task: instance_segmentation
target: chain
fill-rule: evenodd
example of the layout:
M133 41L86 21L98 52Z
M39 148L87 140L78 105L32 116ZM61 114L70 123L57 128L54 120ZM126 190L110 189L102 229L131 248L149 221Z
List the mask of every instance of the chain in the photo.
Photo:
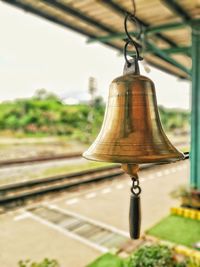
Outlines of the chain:
M135 60L135 62L139 62L137 61L142 60L142 56L141 58L139 49L143 48L142 47L138 42L134 40L129 32L128 27L128 21L133 22L131 23L135 24L135 28L137 29L137 33L135 35L135 39L140 40L142 32L142 28L139 22L135 16L129 13L126 14L124 21L124 27L127 38L126 36L125 40L124 53L124 57L128 67L130 67L132 63L132 62L128 60L127 56L128 52L128 47L129 45L133 46L136 52L137 53L133 56Z
M139 185L139 181L138 177L133 177L131 178L133 183L131 189L132 194L135 196L139 196L141 192L141 187Z

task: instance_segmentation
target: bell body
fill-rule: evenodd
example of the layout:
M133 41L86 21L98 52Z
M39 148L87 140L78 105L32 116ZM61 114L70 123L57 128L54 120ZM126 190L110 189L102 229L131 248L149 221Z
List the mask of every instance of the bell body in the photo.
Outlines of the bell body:
M142 163L167 162L176 161L184 158L183 154L176 149L170 142L164 132L160 120L157 105L155 90L153 82L148 78L144 76L131 73L124 75L113 80L110 87L109 93L109 97L103 124L100 132L94 143L91 146L83 155L86 158L91 160L111 162L122 163L134 163L138 164Z

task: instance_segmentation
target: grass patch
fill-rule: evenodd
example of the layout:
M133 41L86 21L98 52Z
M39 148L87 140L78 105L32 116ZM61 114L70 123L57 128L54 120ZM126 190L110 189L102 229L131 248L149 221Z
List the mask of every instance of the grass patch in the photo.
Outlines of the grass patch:
M108 166L112 165L112 164L104 162L87 162L89 163L85 163L77 165L68 165L60 166L49 168L42 173L42 175L46 177L47 176L59 175L68 173L81 171L86 170L88 170L101 167Z
M109 253L106 254L98 258L92 263L87 266L88 267L122 267L124 266L123 262L124 261L117 256Z
M184 245L190 247L192 247L195 242L200 241L200 221L182 217L174 215L170 215L149 230L148 229L147 234L157 237L161 239L170 241L179 244Z

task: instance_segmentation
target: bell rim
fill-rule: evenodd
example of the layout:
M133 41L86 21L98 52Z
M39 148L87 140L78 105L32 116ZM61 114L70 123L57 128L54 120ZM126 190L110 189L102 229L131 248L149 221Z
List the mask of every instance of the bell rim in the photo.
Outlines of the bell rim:
M184 153L177 151L177 153L174 153L174 156L169 156L169 155L165 157L157 154L158 155L144 156L137 156L137 160L132 158L134 157L132 156L126 157L126 159L120 161L119 156L116 155L117 158L118 156L118 160L114 160L114 156L112 155L105 155L92 153L88 154L87 151L82 154L82 155L85 159L89 160L102 162L119 163L124 164L122 163L135 164L140 164L155 163L162 164L170 163L182 160L185 158ZM152 157L154 156L153 160L149 158Z

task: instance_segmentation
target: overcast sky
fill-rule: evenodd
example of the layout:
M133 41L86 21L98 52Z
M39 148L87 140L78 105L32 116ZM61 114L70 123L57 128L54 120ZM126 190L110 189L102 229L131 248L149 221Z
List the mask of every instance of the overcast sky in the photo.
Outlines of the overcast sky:
M33 95L36 89L43 88L56 93L62 97L71 97L83 100L88 98L88 79L91 75L97 79L98 87L98 94L103 96L106 100L110 82L116 77L121 75L124 63L123 57L118 55L116 51L98 43L86 44L87 38L81 35L41 18L4 3L0 2L0 101L28 97ZM148 76L154 81L156 88L158 103L167 107L177 107L187 109L189 108L189 102L190 86L189 82L179 80L175 77L168 75L151 67L151 71L148 75L141 67L141 73Z

